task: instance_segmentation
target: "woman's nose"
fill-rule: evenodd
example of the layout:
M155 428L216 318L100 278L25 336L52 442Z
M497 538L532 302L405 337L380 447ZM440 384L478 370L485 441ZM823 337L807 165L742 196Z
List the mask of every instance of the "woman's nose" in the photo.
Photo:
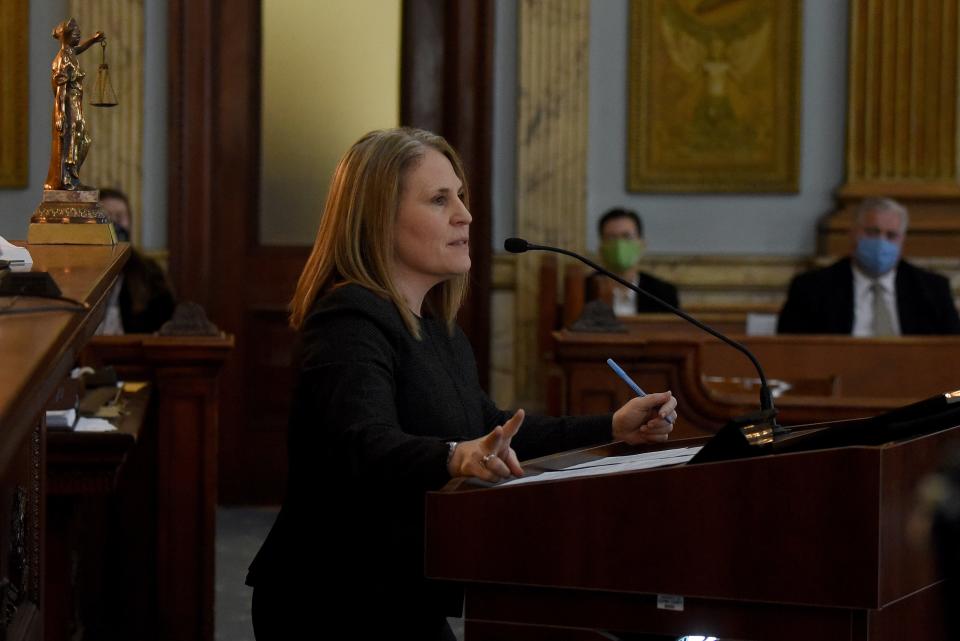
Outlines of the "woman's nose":
M458 210L454 215L453 222L456 224L468 224L472 222L472 216L464 203L460 202Z

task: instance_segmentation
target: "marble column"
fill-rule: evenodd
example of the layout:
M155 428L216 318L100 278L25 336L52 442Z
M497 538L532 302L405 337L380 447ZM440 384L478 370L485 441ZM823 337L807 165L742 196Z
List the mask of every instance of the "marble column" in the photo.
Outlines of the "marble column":
M101 54L101 45L95 44L79 58L81 67L86 75L84 83L84 113L92 142L87 158L81 170L81 178L87 185L120 189L128 195L133 215L133 241L139 243L141 236L142 153L144 96L144 21L143 0L69 0L68 14L77 19L84 39L99 30L107 35L106 59L112 84L117 94L119 105L108 108L91 107L89 101L93 96Z
M588 107L589 0L521 0L519 5L518 32L517 211L517 234L533 242L562 246L576 251L584 251L586 239L586 178ZM544 393L543 356L537 345L536 331L538 319L537 299L540 255L529 253L517 257L515 344L515 391L517 400L528 404L542 401Z
M839 192L840 210L824 221L820 229L821 253L844 254L849 246L846 235L858 203L867 197L886 196L901 200L911 211L911 226L905 252L914 255L953 256L960 238L960 177L957 164L958 54L958 0L851 0L846 181Z

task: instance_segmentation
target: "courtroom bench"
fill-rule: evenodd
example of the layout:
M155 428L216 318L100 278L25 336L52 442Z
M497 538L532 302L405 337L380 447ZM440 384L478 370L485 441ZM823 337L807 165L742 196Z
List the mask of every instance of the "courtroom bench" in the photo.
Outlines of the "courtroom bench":
M215 528L217 497L218 388L220 372L234 345L234 336L221 334L216 336L171 336L149 335L100 336L91 339L79 361L92 367L112 366L121 380L148 382L151 400L135 444L128 453L115 488L100 507L114 528L106 554L106 572L100 585L112 609L103 615L105 637L209 641L214 638ZM108 445L101 435L81 435L98 437L100 447ZM87 443L86 447L96 449L99 445Z
M946 391L960 388L960 337L855 338L848 336L734 336L754 352L770 378L785 381L824 381L824 390L814 394L786 393L776 400L782 424L794 424L868 416ZM675 436L696 436L713 433L731 418L757 409L759 394L735 394L712 388L704 377L749 378L757 376L746 357L712 337L681 333L659 333L589 334L565 330L554 333L555 344L551 354L562 377L562 393L550 413L586 414L612 411L631 398L632 392L606 367L605 360L612 357L647 391L671 389L678 398L679 419L675 428Z

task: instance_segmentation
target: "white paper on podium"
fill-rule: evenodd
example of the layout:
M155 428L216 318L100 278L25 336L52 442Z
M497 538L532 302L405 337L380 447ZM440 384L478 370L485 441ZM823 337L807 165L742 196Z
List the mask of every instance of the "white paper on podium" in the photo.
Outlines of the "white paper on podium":
M117 431L117 428L113 424L106 420L101 418L96 418L80 417L77 421L75 429L76 432L106 432Z
M607 457L579 464L560 470L544 472L539 474L509 480L496 485L502 486L609 474L682 464L688 462L702 448L698 446L677 448L624 456Z
M14 271L21 270L28 270L33 263L32 257L26 248L15 246L0 235L0 259L12 262L10 266Z

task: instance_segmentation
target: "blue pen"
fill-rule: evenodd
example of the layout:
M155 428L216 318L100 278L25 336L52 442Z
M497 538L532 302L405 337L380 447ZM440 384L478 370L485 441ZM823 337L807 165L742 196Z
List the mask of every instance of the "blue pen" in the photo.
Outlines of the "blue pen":
M612 358L608 358L606 362L611 369L635 392L638 397L643 397L647 395L626 373Z
M643 397L647 395L626 373L612 358L608 358L606 362L611 369L635 392L638 397ZM671 425L675 419L670 415L664 417Z

